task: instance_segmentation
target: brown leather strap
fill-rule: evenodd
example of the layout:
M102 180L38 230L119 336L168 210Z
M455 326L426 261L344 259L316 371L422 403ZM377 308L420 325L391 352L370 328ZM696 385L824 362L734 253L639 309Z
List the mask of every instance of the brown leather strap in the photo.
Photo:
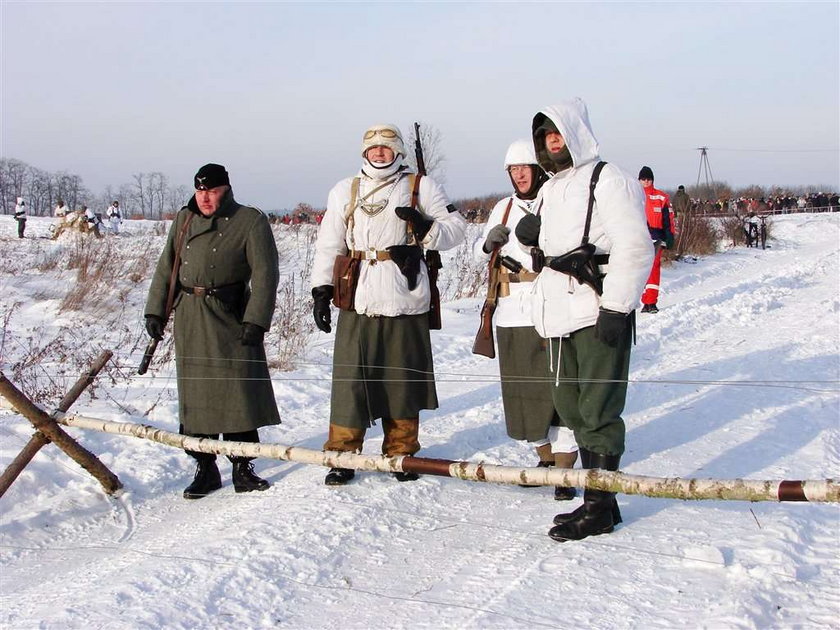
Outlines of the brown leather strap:
M175 256L173 261L173 265L170 277L169 287L164 314L164 323L168 320L174 303L175 291L176 286L181 257L181 250L186 237L186 233L189 225L194 215L194 212L188 210L184 224L176 240L175 252Z
M509 200L503 216L501 224L506 226L507 220L508 220L513 201L513 197L512 196Z
M537 278L539 274L532 272L523 271L516 273L511 273L504 269L500 273L499 283L517 283L532 282Z

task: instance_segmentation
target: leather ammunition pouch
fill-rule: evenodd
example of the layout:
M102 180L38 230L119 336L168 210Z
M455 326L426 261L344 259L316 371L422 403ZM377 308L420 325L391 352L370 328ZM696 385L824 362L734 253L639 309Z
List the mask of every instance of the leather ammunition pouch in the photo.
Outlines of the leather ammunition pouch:
M532 247L531 249L532 269L537 273L541 272L545 265L545 256L543 250L538 247Z
M414 245L395 245L387 248L392 260L406 279L409 291L413 291L417 286L417 281L423 254L421 247Z
M338 255L335 259L333 269L332 283L334 287L332 301L337 308L345 310L354 310L354 302L355 292L358 281L361 261L353 256Z

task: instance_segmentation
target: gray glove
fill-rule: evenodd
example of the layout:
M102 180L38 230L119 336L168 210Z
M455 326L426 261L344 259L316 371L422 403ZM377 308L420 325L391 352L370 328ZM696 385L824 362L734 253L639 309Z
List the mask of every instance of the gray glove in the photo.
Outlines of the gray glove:
M510 228L507 227L501 224L498 224L490 229L482 248L485 253L491 253L496 248L500 248L509 241Z

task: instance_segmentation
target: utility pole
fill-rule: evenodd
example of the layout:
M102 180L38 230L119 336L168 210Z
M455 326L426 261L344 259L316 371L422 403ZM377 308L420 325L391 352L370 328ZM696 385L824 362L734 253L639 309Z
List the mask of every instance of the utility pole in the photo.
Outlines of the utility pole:
M700 153L700 165L698 171L697 183L696 185L699 190L701 174L705 174L705 186L707 190L712 192L713 198L717 199L717 194L714 177L713 178L708 156L708 147L705 146L696 148Z
M701 172L705 174L705 184L710 187L714 187L714 179L711 170L707 152L709 147L697 147L700 152L700 166L698 171L697 186L700 185Z

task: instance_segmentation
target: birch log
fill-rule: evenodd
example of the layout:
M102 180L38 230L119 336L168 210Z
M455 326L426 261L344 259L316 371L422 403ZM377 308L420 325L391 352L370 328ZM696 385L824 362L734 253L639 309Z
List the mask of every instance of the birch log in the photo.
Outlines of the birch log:
M782 481L694 479L648 477L593 469L521 468L460 461L403 456L391 457L331 451L320 451L278 444L231 442L183 436L147 425L111 422L99 419L55 412L58 422L67 426L147 439L182 449L215 454L278 459L322 466L384 472L412 472L494 483L584 487L628 494L636 494L652 497L691 500L798 501L840 503L840 484L832 480L788 480Z

